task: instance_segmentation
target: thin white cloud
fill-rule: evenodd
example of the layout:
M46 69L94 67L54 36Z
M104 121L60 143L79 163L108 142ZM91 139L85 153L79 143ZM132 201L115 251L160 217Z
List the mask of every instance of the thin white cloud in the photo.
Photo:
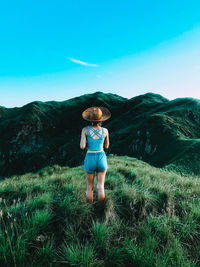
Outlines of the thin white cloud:
M93 67L97 67L100 65L89 63L75 59L70 57L69 60L77 64L79 64L85 66Z

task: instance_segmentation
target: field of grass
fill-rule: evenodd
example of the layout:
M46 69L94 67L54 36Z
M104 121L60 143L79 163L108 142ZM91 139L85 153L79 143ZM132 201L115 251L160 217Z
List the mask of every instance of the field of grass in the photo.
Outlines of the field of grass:
M83 169L83 165L72 168L55 165L44 168L36 172L7 178L0 183L0 266L29 266L89 266L122 266L155 267L200 267L200 177L193 175L181 175L174 172L153 167L146 163L135 158L124 156L108 156L108 170L106 175L105 186L106 201L103 207L98 206L96 188L97 183L95 180L94 203L90 204L86 203L85 198L86 183Z

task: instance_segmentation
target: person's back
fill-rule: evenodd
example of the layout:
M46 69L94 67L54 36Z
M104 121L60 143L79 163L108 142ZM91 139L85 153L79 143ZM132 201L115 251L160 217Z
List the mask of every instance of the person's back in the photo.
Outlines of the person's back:
M105 135L104 132L104 128L102 127L95 129L93 127L89 126L87 126L87 147L88 151L103 151L103 147Z
M101 122L109 119L111 115L109 110L105 107L91 107L82 112L82 117L86 120L92 122L92 126L87 126L82 129L80 145L80 149L85 149L87 145L87 152L84 161L84 171L85 169L87 183L86 198L89 203L93 203L94 174L97 173L97 180L98 202L102 204L105 198L104 188L104 184L106 172L108 167L106 154L104 148L108 149L109 145L109 140L108 129L101 127Z

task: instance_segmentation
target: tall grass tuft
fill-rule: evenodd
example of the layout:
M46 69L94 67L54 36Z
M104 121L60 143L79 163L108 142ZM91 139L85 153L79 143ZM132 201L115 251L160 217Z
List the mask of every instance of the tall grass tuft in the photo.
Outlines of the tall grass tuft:
M79 244L67 244L64 240L64 242L60 250L59 257L59 263L65 264L69 264L69 266L74 266L74 267L78 266L83 267L87 266L88 267L103 266L103 262L102 260L98 260L95 254L94 247L93 249L92 245L86 244L82 245L78 243Z

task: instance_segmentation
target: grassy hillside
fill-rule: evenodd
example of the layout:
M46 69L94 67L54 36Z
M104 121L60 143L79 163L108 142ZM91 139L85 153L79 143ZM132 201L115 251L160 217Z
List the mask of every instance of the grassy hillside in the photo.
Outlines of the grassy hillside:
M200 178L194 175L182 176L174 172L155 168L138 159L126 156L108 156L108 169L105 184L106 201L103 207L97 206L96 181L95 181L94 204L85 203L86 182L82 165L72 168L56 165L19 176L12 176L11 179L6 179L0 183L0 266L42 266L108 266L167 267L195 267L200 266Z
M171 101L158 94L149 93L128 99L115 94L107 93L97 92L95 93L82 95L62 102L52 101L45 102L37 101L27 104L20 108L10 108L0 107L0 179L4 177L16 174L23 174L29 172L36 171L46 166L57 164L64 166L74 167L79 165L83 160L85 153L79 147L82 128L89 124L83 120L81 115L84 110L91 106L106 106L111 112L111 118L107 121L103 122L102 126L108 128L110 135L110 146L107 152L109 154L123 155L135 157L149 163L154 166L159 167L168 167L173 170L200 175L200 158L198 149L200 137L200 101L192 98L179 98ZM184 159L187 154L187 160Z

